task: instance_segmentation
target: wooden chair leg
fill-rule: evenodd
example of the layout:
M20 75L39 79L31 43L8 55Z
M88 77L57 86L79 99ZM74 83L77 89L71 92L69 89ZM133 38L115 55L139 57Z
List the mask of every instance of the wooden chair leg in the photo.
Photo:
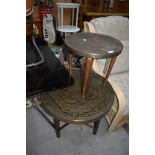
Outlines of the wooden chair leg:
M116 57L113 57L110 62L107 72L105 78L104 78L102 83L102 87L104 87L106 83L111 72L116 59Z
M71 77L72 67L72 53L70 52L69 51L67 55L68 67L69 74Z
M84 74L82 88L82 98L86 98L85 97L86 94L88 81L91 69L92 69L92 65L94 60L93 58L86 58L85 66L84 70Z
M61 137L60 136L60 124L58 120L57 119L53 119L54 121L55 130L57 138Z
M100 119L96 121L95 120L93 130L93 134L96 135L100 122Z

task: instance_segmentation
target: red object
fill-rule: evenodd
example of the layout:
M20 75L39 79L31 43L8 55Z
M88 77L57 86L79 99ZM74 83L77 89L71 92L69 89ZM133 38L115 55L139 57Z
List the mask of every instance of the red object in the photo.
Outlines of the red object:
M45 14L51 14L51 12L50 8L48 8L44 7L40 9L40 13L41 25L42 31L43 29L43 17L47 15Z
M45 7L46 8L41 8L40 11L40 19L43 20L43 16L47 14L51 14L51 10L50 9Z

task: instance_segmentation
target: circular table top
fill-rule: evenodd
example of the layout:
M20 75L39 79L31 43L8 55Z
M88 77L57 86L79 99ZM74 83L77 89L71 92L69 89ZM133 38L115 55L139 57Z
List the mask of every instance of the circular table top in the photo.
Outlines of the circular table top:
M57 3L55 4L59 7L68 8L76 8L80 6L80 4L76 3Z
M77 33L70 35L65 38L65 44L70 51L71 52L77 55L92 58L103 59L107 58L111 58L119 55L122 51L123 47L122 43L118 40L112 37L106 35L94 33L87 33L83 32L81 33Z
M70 32L68 33L76 32L80 31L80 28L75 26L69 25L64 25L62 26L57 26L57 30L61 32Z
M88 93L87 94L86 99L81 98L81 83L80 72L77 68L76 70L73 70L73 78L75 79L75 83L71 86L60 90L58 90L41 95L41 101L42 105L47 112L55 118L56 118L60 121L64 121L68 123L78 124L79 123L88 123L97 120L102 117L105 116L110 109L112 105L115 101L117 104L117 98L115 93L111 85L107 82L106 86L103 88L101 88L102 77L94 73L93 73L91 77L90 77L92 82L89 85Z

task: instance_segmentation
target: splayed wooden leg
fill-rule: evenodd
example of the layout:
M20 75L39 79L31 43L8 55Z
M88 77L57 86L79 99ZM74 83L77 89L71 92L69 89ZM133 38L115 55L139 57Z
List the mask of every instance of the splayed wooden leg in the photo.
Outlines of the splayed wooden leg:
M82 98L85 98L86 93L87 89L87 86L89 77L92 67L92 66L94 59L92 58L86 58L85 66L84 70L84 74L82 88Z

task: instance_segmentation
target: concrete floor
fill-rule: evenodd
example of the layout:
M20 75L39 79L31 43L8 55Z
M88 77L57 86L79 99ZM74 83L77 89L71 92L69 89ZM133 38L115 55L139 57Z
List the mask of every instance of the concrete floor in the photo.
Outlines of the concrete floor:
M92 133L92 129L86 126L82 125L70 125L61 130L61 136L60 138L56 138L55 132L54 130L50 125L37 110L33 107L29 107L26 112L27 112L26 122L27 130L27 145L26 147L27 151L26 155L128 155L129 153L129 136L127 131L122 127L118 129L117 129L110 134L107 133L107 129L108 125L104 117L101 121L98 131L97 135L93 135Z

